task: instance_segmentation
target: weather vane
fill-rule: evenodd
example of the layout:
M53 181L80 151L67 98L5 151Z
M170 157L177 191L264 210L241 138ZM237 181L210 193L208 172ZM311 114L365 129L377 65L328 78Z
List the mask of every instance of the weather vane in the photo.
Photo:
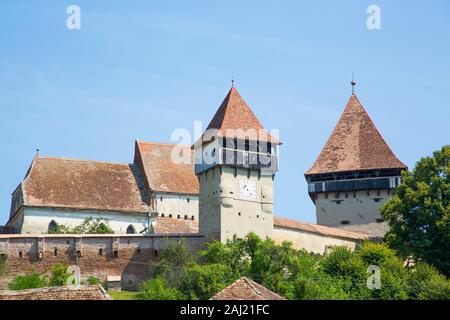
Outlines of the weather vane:
M354 94L356 82L354 79L354 73L352 73L352 79L351 83L352 87L352 94Z

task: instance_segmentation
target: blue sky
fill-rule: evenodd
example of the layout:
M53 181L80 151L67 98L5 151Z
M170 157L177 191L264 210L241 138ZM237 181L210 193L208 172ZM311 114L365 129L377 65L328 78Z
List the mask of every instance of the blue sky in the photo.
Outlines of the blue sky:
M398 157L410 167L420 158L450 142L450 1L381 1L377 0L319 1L105 1L31 1L1 0L0 8L0 225L8 220L11 193L23 178L38 147L43 155L132 163L134 140L170 142L172 130L179 128L193 129L194 120L203 120L205 127L229 89L232 75L241 94L267 128L279 128L282 141L280 170L275 181L275 211L278 215L315 222L314 206L309 198L303 174L315 160L338 119L351 93L351 72L356 74L358 96L380 131ZM81 7L81 30L68 30L66 9L72 3ZM367 6L377 4L381 10L381 31L366 28Z

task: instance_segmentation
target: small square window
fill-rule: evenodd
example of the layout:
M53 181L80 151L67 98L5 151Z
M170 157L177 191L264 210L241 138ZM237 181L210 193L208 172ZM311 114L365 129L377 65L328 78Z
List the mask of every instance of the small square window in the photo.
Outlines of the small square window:
M117 258L118 256L118 250L114 250L113 254L114 258Z

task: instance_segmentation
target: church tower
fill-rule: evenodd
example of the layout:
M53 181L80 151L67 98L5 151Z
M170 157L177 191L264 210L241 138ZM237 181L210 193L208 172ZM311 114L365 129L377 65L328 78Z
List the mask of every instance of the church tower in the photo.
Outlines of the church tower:
M219 240L223 242L236 236L243 239L249 232L254 232L261 237L272 236L273 226L273 180L278 168L278 146L282 143L268 133L242 98L233 85L200 139L194 144L195 154L195 173L199 180L199 232L210 238Z
M390 198L392 189L400 183L400 172L407 168L394 154L382 137L355 94L353 92L339 120L327 142L313 165L305 174L308 185L309 194L316 207L317 224L334 227L348 225L358 225L383 222L379 212L380 206ZM352 82L353 87L356 82Z

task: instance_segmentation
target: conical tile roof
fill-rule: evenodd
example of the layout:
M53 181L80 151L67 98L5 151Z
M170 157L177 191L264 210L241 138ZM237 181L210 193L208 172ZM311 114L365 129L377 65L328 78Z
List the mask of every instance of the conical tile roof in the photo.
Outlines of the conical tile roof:
M331 135L314 164L304 175L352 171L378 169L406 169L406 165L401 162L394 154L381 135L358 99L353 93Z

